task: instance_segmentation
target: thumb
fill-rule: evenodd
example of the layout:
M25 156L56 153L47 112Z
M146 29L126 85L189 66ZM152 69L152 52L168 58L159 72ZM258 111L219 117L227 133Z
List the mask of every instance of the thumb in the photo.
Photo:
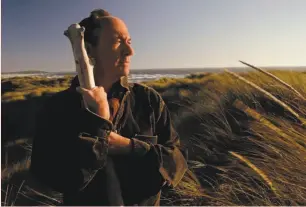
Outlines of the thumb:
M81 87L76 87L76 90L77 92L82 94L87 91L87 90Z

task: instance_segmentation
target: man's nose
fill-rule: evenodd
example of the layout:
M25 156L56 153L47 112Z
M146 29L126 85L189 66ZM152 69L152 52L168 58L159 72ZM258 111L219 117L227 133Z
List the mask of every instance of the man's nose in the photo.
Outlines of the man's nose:
M123 49L123 55L126 56L133 56L134 54L134 50L131 45L131 44L126 43Z

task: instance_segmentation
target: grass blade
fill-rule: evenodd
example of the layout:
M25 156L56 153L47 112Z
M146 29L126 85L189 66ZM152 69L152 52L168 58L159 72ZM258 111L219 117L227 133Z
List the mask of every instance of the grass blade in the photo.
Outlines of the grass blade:
M265 74L272 78L283 85L287 88L292 91L297 95L304 100L306 100L306 98L301 94L294 88L290 85L285 82L272 74L260 68L239 60L239 62L261 72L264 74Z
M293 109L283 102L278 99L270 93L267 91L263 89L257 85L253 83L252 82L247 80L241 76L237 74L226 69L225 68L225 72L235 77L244 82L255 89L261 92L267 97L275 102L281 106L289 112L298 120L299 120L304 126L305 122Z

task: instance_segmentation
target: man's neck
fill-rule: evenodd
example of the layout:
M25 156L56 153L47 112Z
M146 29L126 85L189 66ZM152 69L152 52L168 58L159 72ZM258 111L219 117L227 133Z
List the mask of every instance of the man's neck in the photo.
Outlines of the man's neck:
M98 86L102 86L104 89L106 93L108 93L112 87L114 83L118 81L118 77L117 79L109 77L105 77L105 76L102 78L95 78L95 84Z

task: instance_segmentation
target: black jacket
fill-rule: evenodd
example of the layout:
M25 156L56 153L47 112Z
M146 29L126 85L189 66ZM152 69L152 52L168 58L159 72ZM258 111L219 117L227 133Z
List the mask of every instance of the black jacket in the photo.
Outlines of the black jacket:
M165 184L175 187L183 176L187 169L187 162L179 149L180 143L179 137L172 126L169 111L160 95L152 88L139 84L127 82L127 77L123 77L114 84L108 95L110 97L117 96L120 100L120 107L113 123L98 116L82 107L82 97L74 90L78 85L77 76L73 81L70 88L56 94L48 101L38 117L38 123L35 137L33 141L32 157L30 170L35 177L43 183L57 191L62 192L64 196L64 205L109 205L106 196L107 189L105 187L106 179L104 167L107 160L107 145L105 139L112 130L125 137L133 139L134 147L131 154L123 156L111 156L115 169L120 181L124 205L159 205L161 188ZM103 143L103 153L99 156L93 152L93 146L98 138L99 143ZM91 181L92 173L96 173Z

